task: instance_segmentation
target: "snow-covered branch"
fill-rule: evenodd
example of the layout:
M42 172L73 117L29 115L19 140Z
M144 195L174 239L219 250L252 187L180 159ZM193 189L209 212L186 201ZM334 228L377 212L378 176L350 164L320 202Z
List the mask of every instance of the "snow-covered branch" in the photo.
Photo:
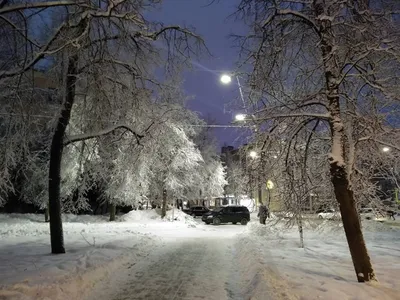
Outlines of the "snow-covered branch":
M108 128L106 128L102 130L90 133L82 134L71 136L65 138L64 145L68 145L79 141L83 141L94 138L106 135L111 133L118 129L125 129L130 132L134 135L139 145L140 141L144 136L145 135L138 134L133 128L128 125L124 124L118 124L120 125L115 125Z
M383 146L390 147L388 148L394 149L398 151L400 151L400 147L395 145L391 143L386 142L371 136L368 136L360 138L356 141L358 142L373 141Z
M306 15L298 11L296 11L289 9L285 9L283 10L277 10L277 14L283 16L293 16L301 20L305 23L309 25L320 37L321 34L319 28L315 22L310 18Z
M67 0L63 1L59 0L60 1L52 1L32 2L28 2L6 6L0 8L0 15L12 12L25 10L30 9L48 8L52 7L69 6L82 5L86 3L85 1L75 1Z
M311 118L323 120L329 120L331 117L329 113L321 114L303 112L305 113L295 113L279 114L273 115L275 114L268 115L264 117L255 118L254 121L262 121L278 119L291 118L300 118L302 117L307 118ZM266 110L263 110L255 112L255 114L265 111Z

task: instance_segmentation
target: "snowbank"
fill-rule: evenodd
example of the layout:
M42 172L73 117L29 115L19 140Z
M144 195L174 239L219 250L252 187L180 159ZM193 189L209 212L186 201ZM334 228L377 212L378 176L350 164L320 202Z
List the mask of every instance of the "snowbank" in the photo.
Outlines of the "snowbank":
M119 217L118 220L122 222L142 222L155 221L160 219L160 215L153 209L149 210L138 210L136 211L134 210Z
M400 228L390 227L375 221L363 222L366 241L380 285L359 284L356 280L343 228L334 222L324 222L317 226L304 225L305 244L305 249L299 248L299 234L296 227L288 229L285 223L278 223L270 221L266 226L259 224L249 224L246 233L241 235L239 241L241 256L249 259L258 254L259 262L249 267L271 285L275 281L284 292L290 290L298 295L302 299L377 299L381 300L390 299L400 299L400 250L400 241L399 236Z
M175 210L177 209L173 210L167 211L167 216L166 216L169 221L177 221L187 225L189 227L197 227L198 223L195 221L193 217L185 213L180 210Z
M194 219L193 217L188 215L180 210L175 209L173 210L167 210L165 219L161 219L161 209L154 209L150 210L142 210L132 211L122 216L118 219L122 222L139 222L144 223L165 222L167 221L174 222L176 226L183 225L190 227L197 227L198 223Z

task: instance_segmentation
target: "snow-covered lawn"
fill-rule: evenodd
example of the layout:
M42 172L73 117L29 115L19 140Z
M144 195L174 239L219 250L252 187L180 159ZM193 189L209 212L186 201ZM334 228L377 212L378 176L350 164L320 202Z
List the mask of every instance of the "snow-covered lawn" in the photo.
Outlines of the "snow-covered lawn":
M305 228L305 249L299 249L299 235L296 228L287 229L283 222L276 224L273 219L265 226L253 222L248 225L248 233L241 235L242 246L239 250L242 256L251 260L257 252L258 256L258 263L251 265L253 272L270 272L263 278L272 284L280 284L282 293L295 294L301 299L330 299L334 300L359 299L400 299L400 227L392 227L373 221L364 221L363 225L368 249L380 283L376 285L369 285L357 283L343 230L336 222L325 221L316 228Z
M1 286L0 299L85 299L101 286L119 274L117 282L122 284L125 280L120 274L136 275L147 271L148 266L150 273L136 280L139 285L141 281L163 282L165 276L172 276L168 286L177 286L180 290L168 292L191 300L186 288L203 293L202 286L209 286L208 296L219 296L217 300L250 298L261 299L400 299L400 227L369 221L363 223L368 246L380 284L372 286L356 283L349 253L342 228L337 226L338 222L316 221L319 225L312 228L308 226L305 231L305 249L300 249L298 234L295 228L286 229L284 220L278 223L274 219L265 226L258 224L255 217L247 226L236 225L206 226L199 219L195 220L181 212L175 211L174 216L176 220L171 223L172 211L168 212L167 220L162 221L155 210L135 211L120 217L117 222L108 222L107 217L64 215L65 244L67 253L62 255L51 255L49 243L49 223L44 223L42 215L0 215L0 280ZM195 281L193 285L182 278L182 274ZM192 260L200 261L193 270ZM177 257L183 259L182 263L173 260ZM185 281L185 286L179 285L180 280ZM144 286L141 293L148 293ZM127 270L128 266L134 266L132 270ZM153 290L160 293L162 288ZM94 296L98 300L104 298ZM217 270L211 270L217 265Z
M189 234L186 229L196 227L196 222L190 217L180 212L176 212L174 218L179 217L175 222L161 221L159 215L153 210L147 211L135 211L120 217L119 221L111 223L103 216L88 216L64 215L64 235L67 254L57 255L50 255L49 224L43 221L43 215L27 214L0 215L0 287L0 300L7 295L8 299L19 299L24 295L31 299L78 299L98 281L111 272L115 271L126 260L133 261L141 259L154 249L163 245L162 236L165 240L181 235Z

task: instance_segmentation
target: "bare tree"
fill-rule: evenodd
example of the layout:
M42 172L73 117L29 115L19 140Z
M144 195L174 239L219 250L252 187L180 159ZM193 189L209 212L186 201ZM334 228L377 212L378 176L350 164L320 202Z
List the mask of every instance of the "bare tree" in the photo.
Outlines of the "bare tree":
M243 49L244 63L252 65L253 71L249 78L250 96L256 120L261 124L269 124L269 136L280 129L287 133L278 137L289 148L298 135L308 132L304 149L309 149L315 140L315 133L326 132L330 146L329 154L330 176L336 198L340 208L344 227L358 282L376 281L376 277L366 248L356 207L354 176L360 166L359 148L366 145L375 156L382 156L381 150L384 145L395 151L400 150L390 137L398 134L397 124L391 122L398 112L398 97L399 39L398 18L393 17L400 3L394 1L377 1L372 7L365 1L316 0L312 1L272 1L242 0L238 11L250 26L252 33L246 37L238 39ZM284 129L291 128L290 132Z

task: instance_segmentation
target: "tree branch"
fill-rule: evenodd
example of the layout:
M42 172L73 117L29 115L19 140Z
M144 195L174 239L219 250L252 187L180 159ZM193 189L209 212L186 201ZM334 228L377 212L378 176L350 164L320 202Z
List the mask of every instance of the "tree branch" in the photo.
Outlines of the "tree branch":
M23 30L19 28L12 22L7 18L1 15L0 16L1 20L2 19L12 27L25 39L32 44L39 48L41 46L34 41L24 34L22 32Z
M294 16L300 19L304 22L309 25L315 30L319 37L320 36L321 36L320 30L316 23L314 22L309 18L305 15L299 12L293 10L287 9L283 9L285 10L277 10L277 15L284 15L282 16L289 15Z
M64 24L59 27L59 28L48 42L42 48L31 61L26 64L22 67L17 69L15 69L8 71L4 71L0 72L0 79L1 79L14 76L19 75L23 73L31 68L40 60L46 55L46 51L48 51L54 41L57 39L65 25L65 22Z
M18 4L10 6L2 7L0 9L0 15L3 14L18 11L30 9L45 8L61 6L68 6L79 5L84 4L84 2L80 2L68 0L63 1L61 0L59 1L45 1L41 2L25 3ZM1 6L5 6L3 2ZM7 1L4 2L7 3Z
M307 112L303 113L292 113L285 114L271 115L267 117L254 119L254 121L264 121L274 119L291 118L302 117L306 117L318 119L323 120L329 120L331 117L329 113L324 114L320 114L314 113L316 114L310 113L305 113ZM261 111L254 113L256 114L260 112L262 112Z
M141 37L153 40L157 40L160 35L167 31L172 30L178 31L185 34L189 35L198 39L202 40L202 38L201 37L186 29L179 26L167 26L162 28L158 31L151 33L137 32L134 37Z
M106 135L118 129L125 129L130 132L134 135L139 145L141 139L145 136L137 133L128 125L124 124L120 124L118 125L114 125L108 128L95 132L83 134L76 135L68 137L65 138L64 142L64 146L80 141L84 141L90 139Z
M381 140L376 139L370 136L366 136L368 137L363 137L357 140L357 143L365 141L373 141L381 145L386 146L390 148L392 148L398 151L400 151L400 147L398 146L396 146L390 143L385 142Z

